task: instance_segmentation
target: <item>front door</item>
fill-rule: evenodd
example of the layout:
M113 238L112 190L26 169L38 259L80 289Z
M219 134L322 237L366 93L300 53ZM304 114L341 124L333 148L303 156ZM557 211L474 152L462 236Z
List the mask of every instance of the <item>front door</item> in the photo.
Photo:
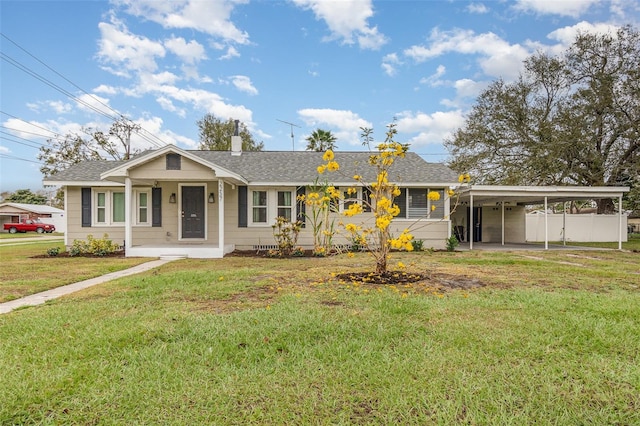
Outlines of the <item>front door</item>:
M183 186L181 199L182 209L181 213L182 219L182 238L204 238L205 234L204 191L204 186Z

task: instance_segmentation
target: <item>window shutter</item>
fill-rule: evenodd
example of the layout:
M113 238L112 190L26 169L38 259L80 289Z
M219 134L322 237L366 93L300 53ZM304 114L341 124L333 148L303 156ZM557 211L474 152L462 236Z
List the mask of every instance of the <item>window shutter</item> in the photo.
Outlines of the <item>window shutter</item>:
M91 227L92 218L91 217L91 188L81 188L81 217L82 227Z
M401 188L401 192L399 196L394 200L395 202L398 206L400 210L400 214L396 217L401 218L406 218L408 217L407 212L407 189L405 188Z
M152 227L162 227L162 188L152 188Z
M248 221L248 190L247 186L238 186L238 227L247 227Z
M305 195L306 189L303 185L302 187L297 188L296 193L296 203L297 209L296 220L302 222L303 229L306 225L306 205L304 201L298 201L298 197Z

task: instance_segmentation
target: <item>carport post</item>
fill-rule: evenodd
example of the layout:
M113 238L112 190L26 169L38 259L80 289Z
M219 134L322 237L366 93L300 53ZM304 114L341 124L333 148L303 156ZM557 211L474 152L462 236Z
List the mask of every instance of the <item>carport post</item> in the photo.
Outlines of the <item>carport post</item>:
M545 250L548 250L548 198L546 195L544 198L545 222Z
M470 211L469 209L470 216L469 221L470 225L468 230L469 236L470 250L474 249L473 248L474 232L475 227L474 226L474 218L473 214L474 210L473 205L473 194L470 194Z
M622 225L622 195L623 194L619 195L619 202L618 206L619 214L619 235L618 246L618 250L622 250L622 231L623 233Z
M504 200L502 200L501 203L501 234L502 244L504 247L505 241L505 211Z

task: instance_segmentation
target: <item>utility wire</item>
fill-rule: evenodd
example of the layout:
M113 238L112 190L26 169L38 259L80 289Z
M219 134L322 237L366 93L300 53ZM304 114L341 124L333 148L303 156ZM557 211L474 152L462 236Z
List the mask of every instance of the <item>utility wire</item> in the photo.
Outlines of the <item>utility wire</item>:
M0 158L15 160L18 160L33 163L43 165L43 163L36 161L23 158L14 156L7 154L0 153Z
M103 106L108 110L112 112L115 116L109 115L106 111L102 110L87 102L77 97L63 88L52 82L18 61L5 54L0 52L2 59L24 72L28 74L47 85L62 93L71 99L83 105L97 113L113 121L116 121L121 118L131 121L119 112L110 106L104 103L97 98L80 87L19 45L3 33L0 32L0 35L24 52L63 79L83 93L89 96L99 104ZM167 144L151 132L141 127L139 128L145 131L146 135L139 134L141 132L135 132L142 138L156 147L161 147Z

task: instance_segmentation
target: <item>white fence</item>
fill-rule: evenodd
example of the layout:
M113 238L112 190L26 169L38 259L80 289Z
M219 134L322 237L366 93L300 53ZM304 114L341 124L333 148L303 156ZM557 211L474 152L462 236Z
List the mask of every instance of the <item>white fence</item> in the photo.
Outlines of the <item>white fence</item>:
M563 214L547 214L548 226L548 241L563 241L563 223L565 229L566 241L585 242L618 242L620 232L619 215L579 214L567 214L563 221ZM539 242L545 241L545 214L526 214L526 241ZM621 227L622 231L622 241L627 242L627 216L623 214Z

